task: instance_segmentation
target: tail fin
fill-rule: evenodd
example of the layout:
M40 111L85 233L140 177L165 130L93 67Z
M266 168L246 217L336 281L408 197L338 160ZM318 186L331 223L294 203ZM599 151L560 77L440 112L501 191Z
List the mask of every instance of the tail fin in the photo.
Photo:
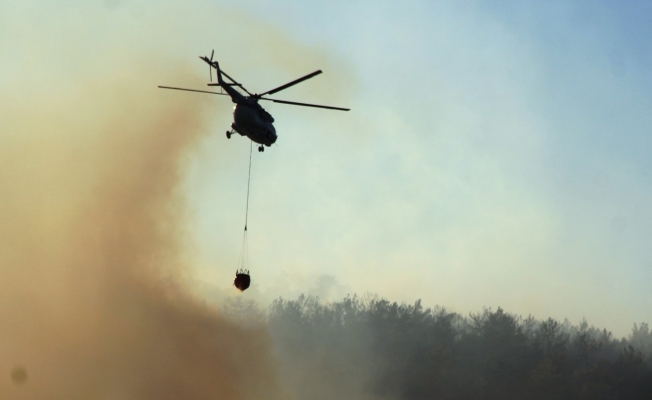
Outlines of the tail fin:
M211 58L209 59L208 57L204 56L200 56L199 58L206 62L209 66L209 76L212 83L212 68L215 68L217 74L218 84L221 86L223 83L221 71L219 67L219 65L217 61L213 61L214 50L211 54Z
M214 66L216 70L217 80L219 85L222 86L224 83L222 78L222 74L220 69L219 64L216 60L213 64L213 68Z
M217 80L218 84L217 85L212 84L209 84L209 86L218 86L216 85L222 86L230 85L232 84L226 84L223 80L222 74L221 70L217 61L212 61L212 56L210 60L208 57L204 56L200 56L199 58L206 62L209 66L209 75L211 78L211 83L212 81L212 68L216 69Z
M219 86L227 92L231 97L233 101L237 103L243 99L243 95L233 88L233 86L238 86L248 94L251 95L248 91L227 74L221 71L220 67L218 62L212 60L212 53L210 58L203 56L198 57L209 65L210 75L212 81L212 68L216 68L217 83L208 83L208 86ZM223 76L232 82L231 83L225 82Z

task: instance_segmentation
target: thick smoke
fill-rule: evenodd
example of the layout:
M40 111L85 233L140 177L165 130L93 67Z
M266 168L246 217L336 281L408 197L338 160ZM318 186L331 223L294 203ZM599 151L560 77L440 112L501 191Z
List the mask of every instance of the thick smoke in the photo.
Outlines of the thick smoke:
M219 316L217 312L202 305L189 295L183 284L187 262L183 251L187 236L185 207L180 185L191 151L210 130L205 124L211 103L203 96L174 96L155 88L153 78L145 79L152 65L168 64L157 78L194 81L184 65L174 65L150 52L146 62L121 62L92 74L85 70L73 79L36 88L24 75L17 75L15 84L6 85L2 99L0 143L0 399L277 399L283 397L274 377L269 336L261 329L240 327Z

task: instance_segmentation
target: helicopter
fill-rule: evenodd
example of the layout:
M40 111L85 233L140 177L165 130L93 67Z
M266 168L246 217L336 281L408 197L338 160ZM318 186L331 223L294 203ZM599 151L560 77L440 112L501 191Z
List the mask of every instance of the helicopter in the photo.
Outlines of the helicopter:
M226 135L229 140L234 133L246 136L259 145L258 151L263 152L265 146L269 147L277 141L276 131L273 125L274 119L257 101L262 100L285 104L344 111L348 111L351 109L345 108L273 99L265 96L274 94L322 73L322 71L318 70L283 85L259 94L253 94L221 69L218 62L213 60L214 49L209 59L206 55L198 57L209 65L210 86L218 86L227 93L166 86L157 86L160 88L230 96L232 101L235 105L233 113L233 122L230 130L226 131ZM216 71L217 83L213 82L212 73L213 67ZM244 91L246 95L239 92L236 87ZM228 82L223 79L227 78Z

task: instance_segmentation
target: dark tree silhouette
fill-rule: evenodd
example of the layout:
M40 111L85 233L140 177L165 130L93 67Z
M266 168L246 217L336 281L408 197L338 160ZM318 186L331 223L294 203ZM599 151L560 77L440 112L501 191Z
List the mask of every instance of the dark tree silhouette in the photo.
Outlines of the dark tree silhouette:
M339 302L324 304L318 298L302 296L295 300L278 299L271 306L267 318L269 328L275 341L285 383L296 391L296 397L324 400L347 398L376 399L575 399L652 399L651 335L647 324L635 325L629 339L614 339L610 332L592 327L584 320L576 327L566 321L561 323L551 318L539 321L531 317L524 318L505 312L501 307L494 311L490 309L465 317L438 307L425 309L419 300L413 304L401 304L372 296L361 298L352 295Z

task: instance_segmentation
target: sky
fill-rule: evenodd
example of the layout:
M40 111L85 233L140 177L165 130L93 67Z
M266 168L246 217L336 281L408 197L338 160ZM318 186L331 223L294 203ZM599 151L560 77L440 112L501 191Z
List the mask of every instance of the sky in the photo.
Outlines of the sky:
M284 295L312 292L331 299L350 293L372 292L391 299L438 304L462 313L497 306L523 315L587 321L625 336L634 322L650 320L650 241L652 224L650 202L650 60L648 46L651 31L645 21L651 10L645 2L508 2L458 1L360 2L290 2L240 1L227 4L282 30L303 45L326 52L339 71L315 63L306 73L321 67L325 74L313 80L325 81L339 93L334 98L309 93L316 81L276 94L277 98L329 103L353 108L347 115L275 105L268 108L276 117L280 144L262 155L254 154L249 239L253 285L252 295ZM224 233L224 216L233 214L244 191L232 185L235 201L225 210L209 200L222 190L220 178L205 178L203 189L213 188L215 195L200 195L202 230L218 244L205 244L208 265L235 259L240 239L234 226ZM260 91L293 78L289 76L254 88ZM217 50L225 69L233 57ZM261 58L258 73L265 74L266 62ZM252 78L232 71L244 83Z
M262 92L321 68L325 73L273 96L280 99L350 107L349 113L264 103L276 120L277 144L263 153L253 152L249 222L249 257L253 288L239 295L230 287L242 245L249 143L239 136L226 140L232 106L226 98L206 96L211 109L203 116L210 132L190 156L182 187L189 206L187 259L190 266L187 278L207 301L236 295L266 303L279 296L291 298L305 292L333 301L349 294L374 293L394 301L422 301L464 314L498 306L517 314L588 322L624 336L635 322L649 322L652 311L652 249L651 164L649 160L652 94L649 19L652 9L646 2L584 1L336 1L322 2L253 0L192 2L106 0L17 6L11 1L0 1L1 85L36 96L43 91L66 94L66 86L80 79L146 64L147 76L129 81L131 87L178 99L204 95L155 89L156 84L203 89L209 73L197 56L214 53L222 68L252 91ZM175 79L161 61L185 66Z

